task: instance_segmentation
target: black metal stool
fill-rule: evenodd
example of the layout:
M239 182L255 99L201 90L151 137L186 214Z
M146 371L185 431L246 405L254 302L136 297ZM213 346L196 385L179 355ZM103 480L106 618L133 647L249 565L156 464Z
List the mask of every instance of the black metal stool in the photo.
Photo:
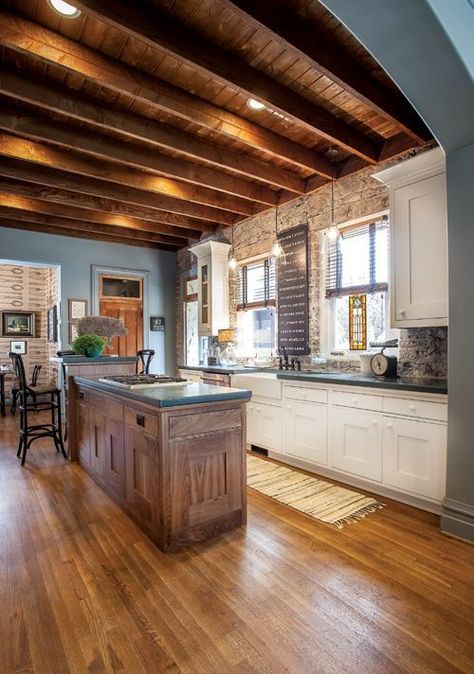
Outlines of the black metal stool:
M137 350L137 355L141 362L142 368L140 372L136 372L139 374L149 374L149 370L150 364L156 352L152 349L143 349L138 351ZM138 361L137 363L137 371L138 369Z
M14 387L11 392L12 398L11 406L10 410L13 415L15 414L18 400L20 396L20 388ZM29 386L32 387L37 387L37 380L42 367L41 365L35 365L33 369L31 380ZM33 401L36 402L36 398L33 394Z
M20 403L19 407L20 413L20 436L17 457L21 457L21 466L25 463L27 451L33 441L43 437L52 437L55 444L56 450L61 451L65 459L67 456L63 442L61 420L61 390L55 386L40 386L32 387L27 384L23 360L21 355L14 353L10 353L18 380L20 392L19 397ZM51 424L28 425L28 415L30 411L51 411ZM38 396L44 396L49 395L49 400L38 400ZM36 396L36 402L29 402L29 397Z

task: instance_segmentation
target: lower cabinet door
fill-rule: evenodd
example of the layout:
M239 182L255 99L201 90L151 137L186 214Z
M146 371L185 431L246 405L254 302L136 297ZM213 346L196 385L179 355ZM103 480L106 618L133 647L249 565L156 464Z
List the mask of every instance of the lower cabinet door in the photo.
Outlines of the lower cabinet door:
M105 435L106 417L104 412L91 408L90 413L90 466L94 473L102 477L104 475L105 461Z
M126 427L124 434L125 473L126 477L125 492L126 500L131 509L143 525L150 530L154 529L152 504L157 501L157 486L154 480L158 474L157 456L158 450L158 439L141 431Z
M441 500L445 495L447 448L447 429L444 425L413 420L384 417L383 438L383 481L386 485L412 492L425 497Z
M90 410L88 405L81 401L77 403L76 412L76 440L78 455L79 463L90 465Z
M310 462L327 465L327 446L328 442L327 427L327 405L325 404L290 401L284 404L284 452Z
M105 430L105 479L108 484L119 496L123 496L125 491L125 473L124 450L123 425L120 421L112 419L107 419Z
M280 452L282 447L281 436L281 421L282 411L279 406L263 403L247 403L247 442L262 448Z
M331 466L352 474L378 481L382 480L382 417L379 413L364 411L358 409L339 407L330 407L329 414L329 429Z
M248 402L246 408L246 417L247 439L247 444L257 444L258 430L258 417L257 404L252 402Z

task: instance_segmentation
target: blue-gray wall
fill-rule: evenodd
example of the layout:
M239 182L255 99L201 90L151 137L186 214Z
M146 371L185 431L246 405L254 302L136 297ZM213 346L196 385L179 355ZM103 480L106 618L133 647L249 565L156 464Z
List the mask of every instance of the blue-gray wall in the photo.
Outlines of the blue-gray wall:
M67 314L68 298L86 298L91 309L92 265L149 272L149 287L148 298L150 315L165 316L165 333L149 332L149 347L156 350L152 371L173 373L175 368L175 313L176 253L145 248L44 234L21 230L0 228L0 259L61 265L61 339L63 348L67 348L68 341Z
M474 541L474 366L471 354L474 342L474 229L473 208L474 170L474 87L472 75L474 60L474 9L471 0L321 0L331 12L339 18L373 55L398 85L421 115L446 153L447 166L449 286L448 431L447 496L444 503L441 527L443 531Z

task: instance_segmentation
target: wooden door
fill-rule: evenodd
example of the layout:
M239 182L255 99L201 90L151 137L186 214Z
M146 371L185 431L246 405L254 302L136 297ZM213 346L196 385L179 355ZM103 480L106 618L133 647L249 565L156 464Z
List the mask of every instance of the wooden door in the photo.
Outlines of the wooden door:
M444 425L414 420L384 417L383 440L383 483L389 486L402 489L416 494L441 501L445 494L446 478L446 441L447 427Z
M131 356L136 355L137 351L143 348L143 312L141 300L137 301L133 301L127 300L123 302L115 300L110 300L100 299L100 315L121 319L128 331L127 335L120 337L113 338L111 347L104 350L105 354L110 355Z
M327 465L327 405L310 402L288 401L284 408L284 450L289 454L306 461Z
M357 409L341 407L331 407L329 414L329 429L331 460L332 467L357 475L378 481L382 480L382 438L381 415L376 413Z

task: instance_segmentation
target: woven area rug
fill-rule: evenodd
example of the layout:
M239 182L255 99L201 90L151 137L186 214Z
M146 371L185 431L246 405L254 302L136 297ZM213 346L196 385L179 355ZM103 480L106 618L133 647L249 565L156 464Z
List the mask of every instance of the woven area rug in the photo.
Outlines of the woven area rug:
M247 455L247 486L260 492L280 502L323 522L328 523L340 528L347 524L359 521L367 515L381 509L384 505L372 498L359 493L304 474L295 470L252 455Z

